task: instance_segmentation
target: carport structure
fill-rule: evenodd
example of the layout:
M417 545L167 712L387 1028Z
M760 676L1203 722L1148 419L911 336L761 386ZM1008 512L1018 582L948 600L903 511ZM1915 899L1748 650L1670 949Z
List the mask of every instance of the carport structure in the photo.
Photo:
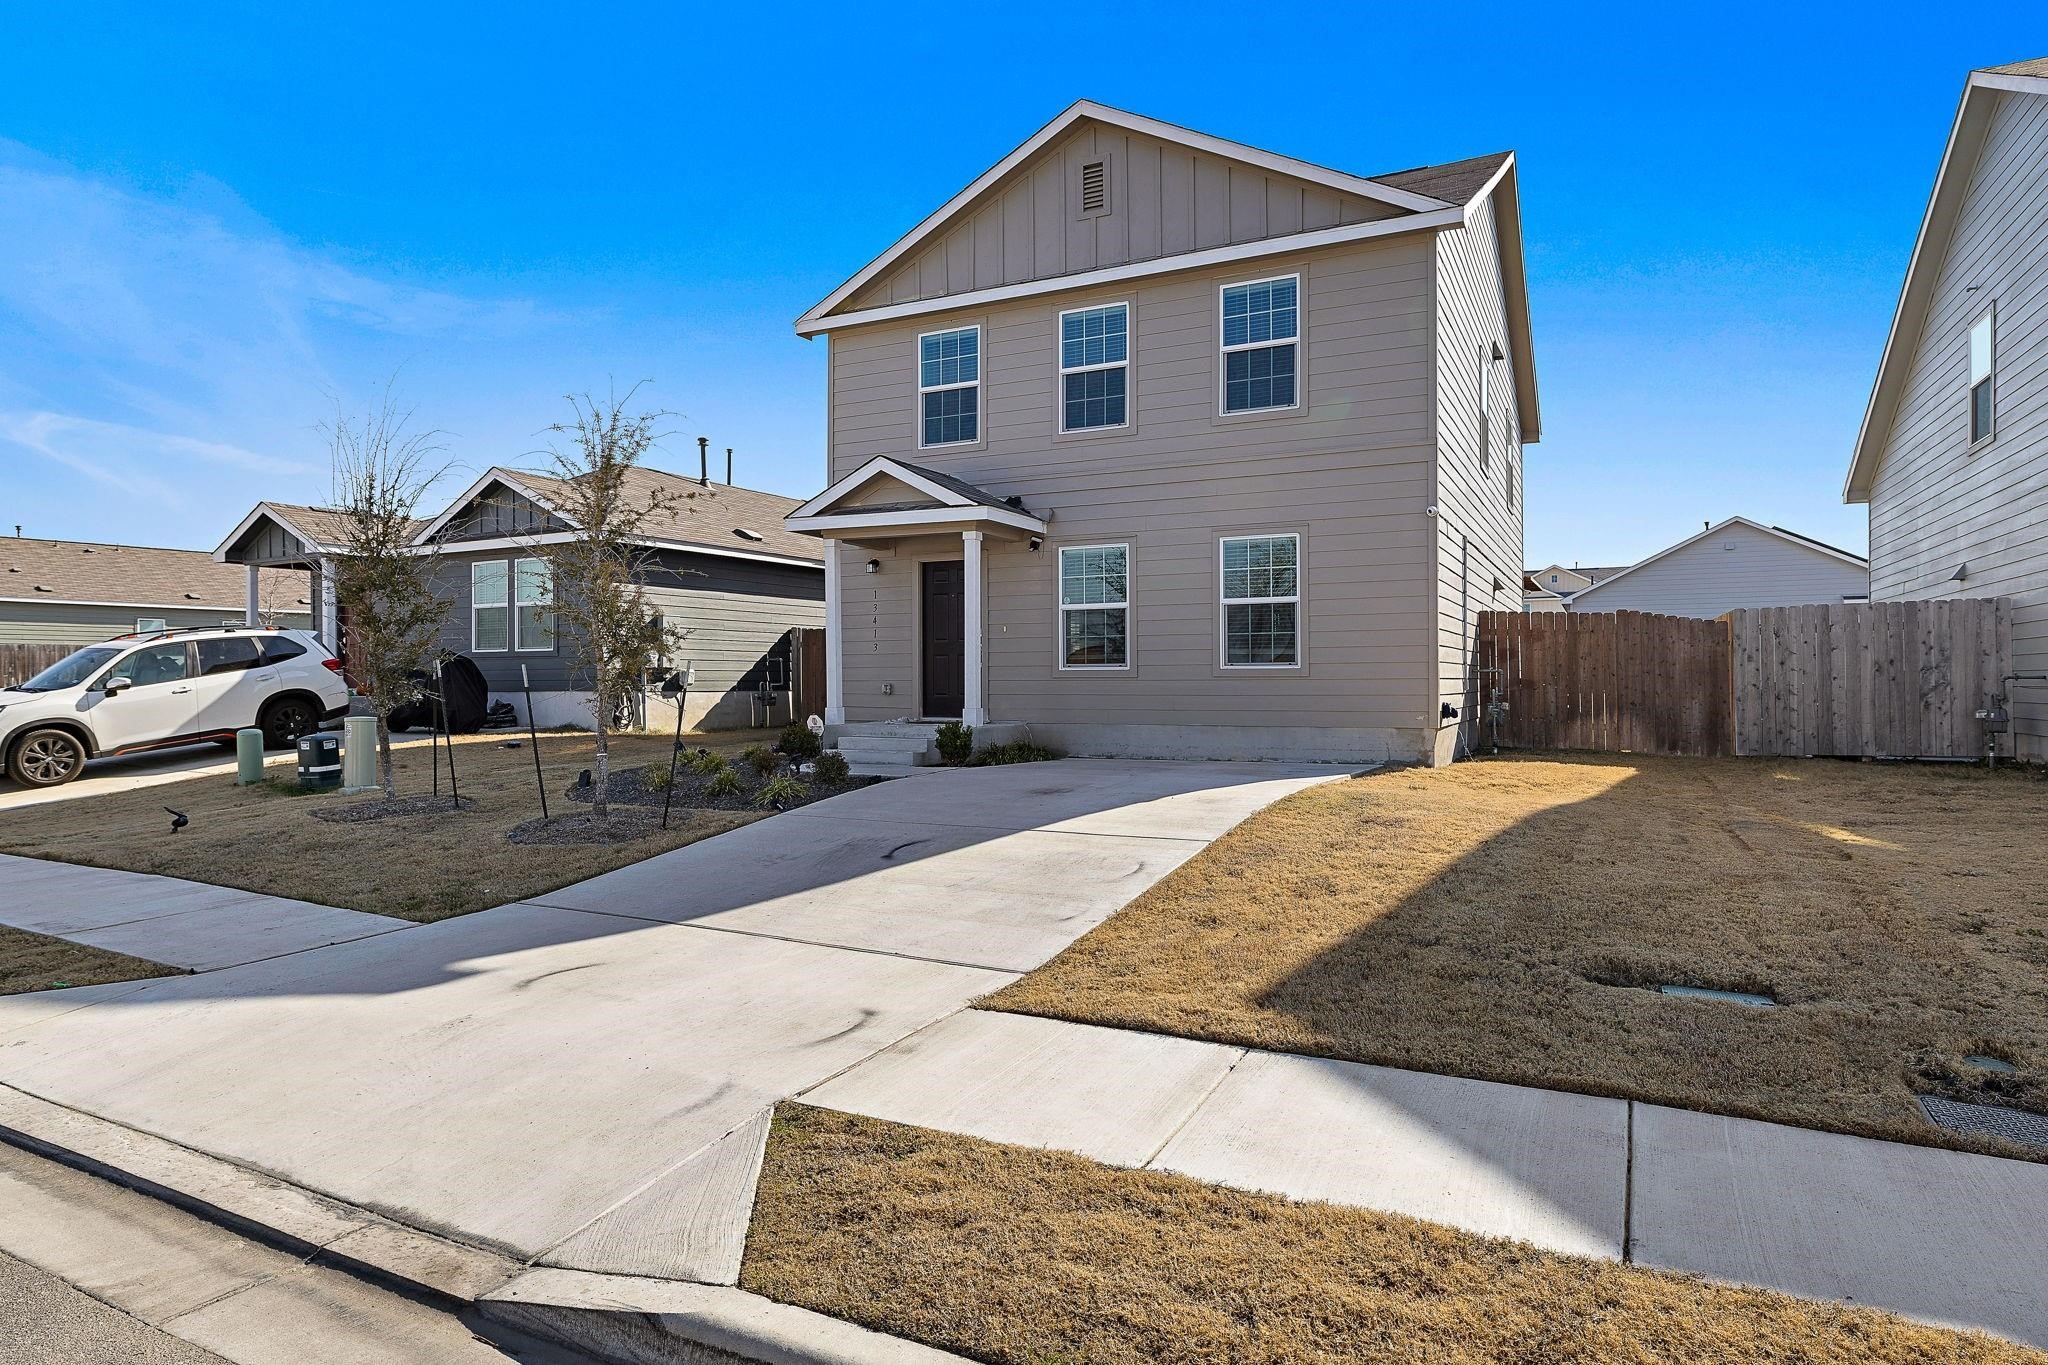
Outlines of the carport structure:
M268 502L258 503L212 554L216 562L245 564L247 571L247 624L259 624L259 569L268 568L304 570L310 574L314 632L339 658L341 645L335 584L334 558L347 550L347 522L344 514L332 509Z

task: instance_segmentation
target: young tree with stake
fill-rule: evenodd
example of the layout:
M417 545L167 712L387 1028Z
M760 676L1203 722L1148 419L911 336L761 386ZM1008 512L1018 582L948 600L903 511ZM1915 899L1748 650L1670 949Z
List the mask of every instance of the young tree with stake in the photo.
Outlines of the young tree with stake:
M436 463L438 432L408 432L412 413L396 409L388 388L381 403L359 421L339 412L328 430L332 467L332 509L342 516L347 548L334 562L337 602L347 610L341 638L353 680L368 698L376 716L379 782L386 800L396 796L389 719L395 709L420 697L420 685L409 676L435 648L446 607L433 592L435 556L412 547L421 499L447 466Z
M676 637L649 602L643 589L644 569L653 558L641 541L648 526L669 516L686 496L634 475L639 462L661 439L656 426L665 413L625 411L637 389L600 403L589 395L569 397L575 420L549 428L560 439L547 453L553 511L576 528L575 536L536 548L550 572L556 633L576 675L588 681L595 738L593 816L608 818L609 736L618 726L627 701L640 693L649 670L663 661Z

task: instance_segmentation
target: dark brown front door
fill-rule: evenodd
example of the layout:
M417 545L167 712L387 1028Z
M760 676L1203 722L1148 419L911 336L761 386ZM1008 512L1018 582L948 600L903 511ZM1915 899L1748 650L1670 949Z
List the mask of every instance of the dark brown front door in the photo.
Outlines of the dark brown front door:
M964 700L964 569L961 561L935 561L922 564L921 595L921 715L930 718L956 718L962 716Z

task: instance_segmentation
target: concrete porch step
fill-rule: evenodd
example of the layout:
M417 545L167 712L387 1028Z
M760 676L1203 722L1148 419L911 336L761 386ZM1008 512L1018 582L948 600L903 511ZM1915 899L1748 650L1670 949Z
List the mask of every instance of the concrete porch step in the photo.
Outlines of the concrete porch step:
M923 735L856 735L843 735L834 746L850 757L856 754L923 754L936 751L933 740Z

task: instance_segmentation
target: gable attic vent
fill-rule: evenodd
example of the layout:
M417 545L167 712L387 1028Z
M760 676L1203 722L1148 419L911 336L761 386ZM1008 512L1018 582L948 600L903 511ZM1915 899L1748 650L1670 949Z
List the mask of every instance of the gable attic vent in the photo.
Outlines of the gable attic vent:
M1080 173L1080 211L1084 214L1102 213L1107 208L1107 184L1106 161L1098 160L1083 164Z

